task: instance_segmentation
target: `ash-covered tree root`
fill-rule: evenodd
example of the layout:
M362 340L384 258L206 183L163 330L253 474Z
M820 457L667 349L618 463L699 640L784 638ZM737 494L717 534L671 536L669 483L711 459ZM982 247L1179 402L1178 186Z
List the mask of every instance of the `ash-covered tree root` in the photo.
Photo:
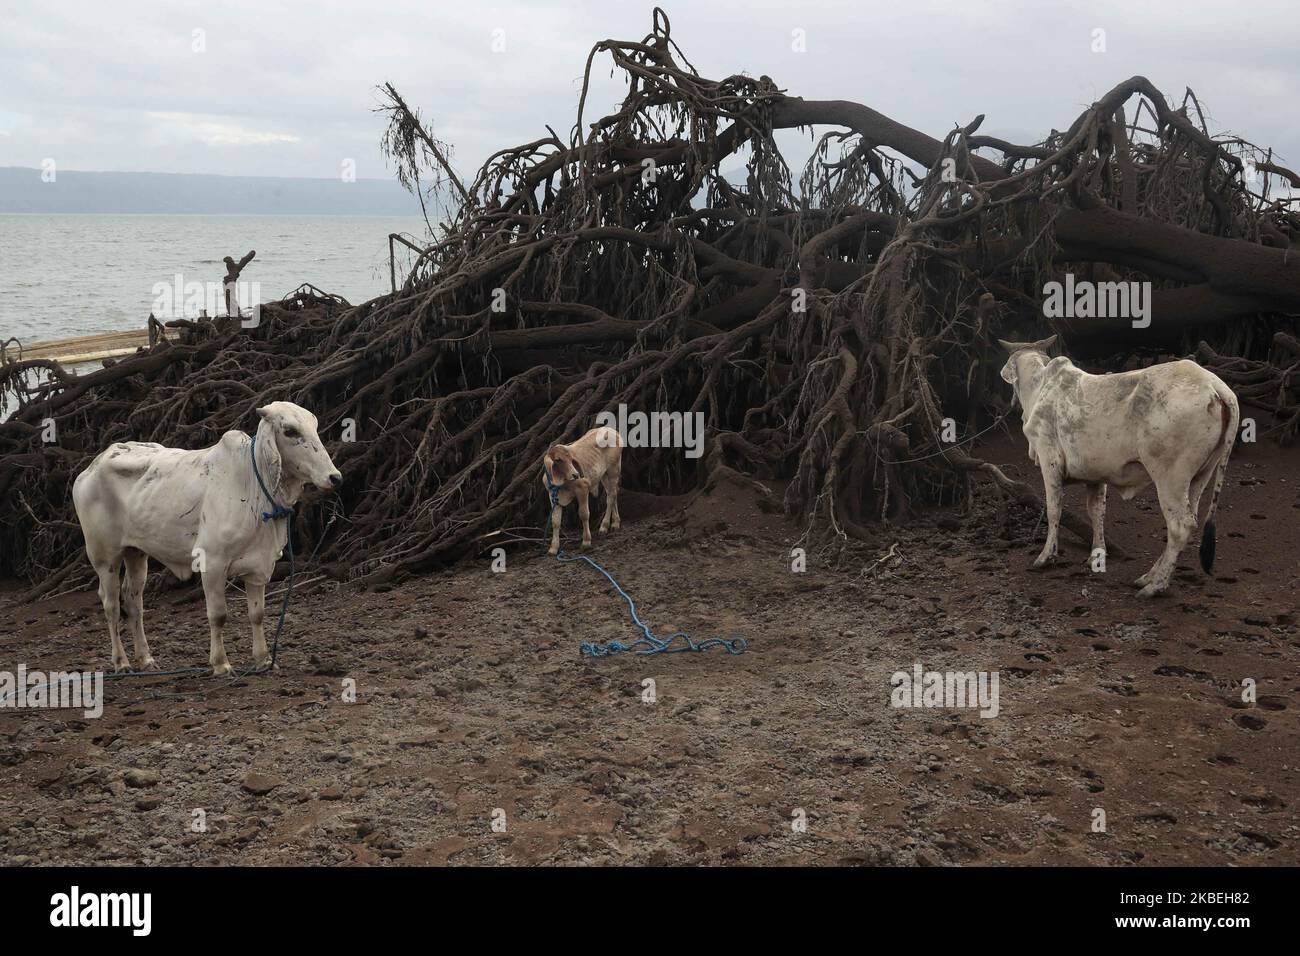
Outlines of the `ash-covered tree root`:
M166 341L86 376L28 360L10 342L0 384L18 410L0 426L0 574L19 574L43 594L88 580L69 494L72 477L108 442L131 439L200 448L231 428L252 429L255 407L280 398L311 408L345 480L341 519L325 528L324 508L302 507L295 523L302 553L318 545L328 571L371 583L444 564L487 547L486 534L542 522L541 456L547 445L579 436L608 408L702 412L708 427L704 456L694 461L671 449L632 449L626 460L627 486L668 494L727 478L766 487L785 480L784 505L815 536L863 537L877 520L899 521L921 505L962 502L988 481L1032 506L1038 493L971 455L966 441L1009 410L994 339L1043 336L1042 286L1067 271L1097 281L1151 281L1154 321L1144 330L1122 320L1070 319L1058 324L1069 349L1115 365L1191 353L1223 375L1248 404L1274 413L1274 434L1288 440L1298 429L1296 321L1300 300L1297 200L1271 193L1298 180L1269 153L1234 137L1211 136L1190 91L1176 108L1142 76L1128 79L1043 142L1021 145L978 134L983 116L937 140L851 100L813 101L789 95L767 76L702 77L672 39L668 17L658 10L646 38L597 42L584 75L611 64L626 80L626 96L611 114L594 116L585 81L573 129L495 152L470 182L462 182L429 126L390 84L380 89L389 125L383 141L401 180L424 199L442 198L448 211L400 290L355 307L307 289L263 308L260 326L243 330L232 320L170 322ZM816 149L798 175L788 168L773 133L808 128ZM962 441L942 440L951 418Z

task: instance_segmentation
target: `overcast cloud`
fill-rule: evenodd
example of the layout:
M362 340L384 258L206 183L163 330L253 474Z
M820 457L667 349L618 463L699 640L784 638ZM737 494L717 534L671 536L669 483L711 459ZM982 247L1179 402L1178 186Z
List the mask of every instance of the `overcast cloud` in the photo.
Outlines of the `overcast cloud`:
M52 157L61 169L336 177L349 158L363 179L392 175L377 147L383 126L374 86L390 80L455 148L456 165L467 173L496 149L543 135L548 122L566 138L574 119L584 62L592 44L603 37L639 38L649 31L651 2L486 3L432 2L96 2L0 2L0 165L37 166ZM1176 100L1190 85L1212 116L1212 132L1230 131L1275 148L1284 162L1300 162L1295 96L1300 87L1300 20L1293 0L1221 3L910 2L723 2L666 0L674 37L701 72L714 77L737 72L767 74L794 96L853 99L936 136L985 112L984 132L1024 143L1069 124L1079 111L1118 82L1139 72ZM617 99L605 58L590 115L597 116ZM792 51L792 30L806 30L807 53ZM1093 30L1105 29L1106 53L1092 53ZM504 30L505 52L492 52L493 30ZM206 49L195 53L197 29Z

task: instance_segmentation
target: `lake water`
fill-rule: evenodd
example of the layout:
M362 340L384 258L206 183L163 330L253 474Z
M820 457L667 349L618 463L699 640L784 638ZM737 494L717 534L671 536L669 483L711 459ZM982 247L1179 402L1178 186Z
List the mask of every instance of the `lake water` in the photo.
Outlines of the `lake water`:
M224 255L238 259L254 248L258 255L241 273L240 303L247 308L255 291L262 302L278 299L306 281L356 304L390 290L387 235L398 231L423 242L427 227L419 218L324 216L87 215L0 215L0 342L13 335L28 343L102 332L144 328L151 308L157 304L160 283L170 290L203 287L219 298L220 283L225 274ZM197 303L206 296L169 296L182 314L197 314ZM412 254L399 244L399 283Z

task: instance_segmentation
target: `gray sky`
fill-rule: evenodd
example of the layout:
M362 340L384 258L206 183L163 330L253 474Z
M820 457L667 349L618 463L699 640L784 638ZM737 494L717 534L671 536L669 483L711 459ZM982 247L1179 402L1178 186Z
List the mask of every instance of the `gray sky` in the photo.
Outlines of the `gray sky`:
M0 165L38 166L49 157L64 169L336 177L351 158L361 179L391 176L377 145L383 128L374 87L389 79L455 149L456 164L466 176L493 150L541 136L548 122L566 139L573 122L586 54L598 38L641 38L650 28L650 2L332 2L131 2L0 0ZM1300 88L1300 24L1294 0L1117 2L891 0L887 2L662 0L673 21L673 36L702 73L715 77L738 72L768 75L795 96L857 100L935 136L986 112L982 132L1026 142L1068 125L1080 110L1121 80L1141 72L1173 99L1192 86L1212 116L1212 132L1230 131L1275 148L1284 163L1300 164L1295 97ZM589 116L598 116L617 99L606 57ZM806 31L806 53L792 50L794 30ZM1105 52L1092 52L1095 29L1105 30ZM493 52L494 31L503 31L505 51ZM205 49L195 52L197 29Z

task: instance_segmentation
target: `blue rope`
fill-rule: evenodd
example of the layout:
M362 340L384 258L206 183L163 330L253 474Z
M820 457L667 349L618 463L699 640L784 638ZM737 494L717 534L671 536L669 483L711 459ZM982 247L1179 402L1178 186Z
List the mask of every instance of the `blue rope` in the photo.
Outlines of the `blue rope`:
M711 638L695 643L687 632L679 631L664 639L656 637L649 626L639 616L633 599L604 567L585 555L566 556L561 552L556 555L557 560L564 563L583 561L601 573L627 603L633 623L641 630L643 636L629 643L614 640L603 644L596 642L584 642L579 645L580 654L595 658L608 657L630 651L642 656L664 653L701 652L721 646L731 654L738 655L746 650L748 642L739 637L729 640L722 638ZM543 541L543 547L552 532L553 510L558 502L558 486L554 485L543 465L543 473L551 504L551 508ZM679 646L674 646L680 638L684 643Z
M256 445L256 433L251 437L250 448L250 454L254 475L263 493L272 506L272 512L262 512L262 521L269 521L292 516L293 512L292 508L280 506L274 499L267 487L261 475L257 465L255 453Z
M278 656L278 645L285 621L289 602L292 593L296 571L293 544L292 527L293 521L286 521L286 548L290 565L289 574L278 622L274 636L270 663L260 668L251 669L248 673L258 673L274 669ZM254 475L263 493L272 506L272 512L262 512L262 521L266 522L283 518L291 518L294 513L292 508L279 505L268 490L258 468L255 454L257 434L253 434L250 444L250 453Z

